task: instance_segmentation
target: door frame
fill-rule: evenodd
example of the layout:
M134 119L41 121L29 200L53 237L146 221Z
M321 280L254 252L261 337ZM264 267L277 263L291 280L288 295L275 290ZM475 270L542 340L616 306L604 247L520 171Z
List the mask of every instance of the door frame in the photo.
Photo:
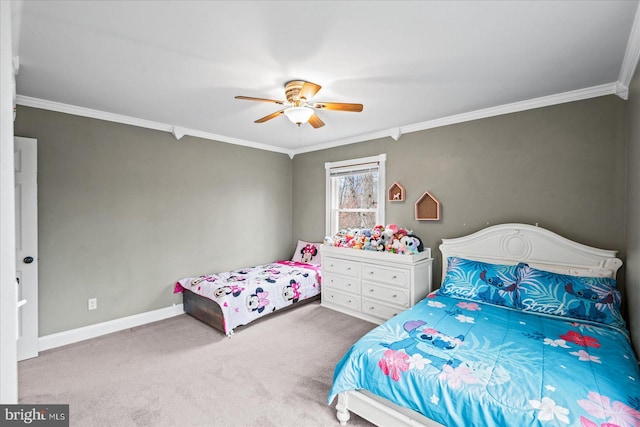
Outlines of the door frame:
M16 73L13 62L12 29L12 2L0 1L0 192L0 252L0 404L16 404L18 399L17 354L16 327L17 323L17 289L15 283L15 211L13 150L14 142L13 110L15 97L15 84L14 77Z
M18 282L18 316L18 326L17 357L19 361L38 356L39 347L38 338L38 226L37 169L37 139L20 137L15 136L14 141L14 150L18 157L14 159L14 169L21 169L15 172L16 218L16 225L20 224L20 229L16 228L16 274ZM26 257L32 257L32 262L28 263L21 261Z

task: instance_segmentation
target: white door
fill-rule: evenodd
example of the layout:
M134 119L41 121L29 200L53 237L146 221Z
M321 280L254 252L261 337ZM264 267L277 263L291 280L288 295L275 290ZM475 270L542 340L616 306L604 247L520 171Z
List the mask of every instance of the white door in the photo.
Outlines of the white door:
M37 205L37 140L33 139L16 137L14 152L15 176L16 242L16 277L19 301L17 330L18 334L17 352L18 360L22 360L38 356L38 258Z

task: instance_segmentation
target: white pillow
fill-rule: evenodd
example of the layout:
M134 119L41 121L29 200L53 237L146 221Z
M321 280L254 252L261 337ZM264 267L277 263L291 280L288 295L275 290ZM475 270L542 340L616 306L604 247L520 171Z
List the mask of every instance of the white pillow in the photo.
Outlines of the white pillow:
M295 251L293 255L292 261L320 265L321 262L320 247L321 243L313 243L299 240Z

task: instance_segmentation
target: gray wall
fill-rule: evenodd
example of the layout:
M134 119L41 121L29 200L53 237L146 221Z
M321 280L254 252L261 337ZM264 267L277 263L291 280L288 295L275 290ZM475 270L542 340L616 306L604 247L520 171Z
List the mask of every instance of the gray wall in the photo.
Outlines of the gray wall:
M298 155L291 161L286 155L189 137L176 141L170 134L125 125L19 106L15 134L39 139L40 336L178 304L182 298L171 293L173 282L181 277L230 269L289 257L297 239L321 241L325 234L324 162L387 153L387 187L396 180L406 188L406 202L387 204L387 220L414 230L435 253L434 280L440 281L440 255L437 247L442 238L463 236L492 224L507 222L535 223L584 244L618 250L625 260L625 227L627 104L614 95L406 134L397 141L388 138ZM441 221L415 221L413 202L428 190L442 203ZM86 305L90 297L98 297L98 310L88 311ZM630 148L640 151L637 127L630 125L635 139ZM624 269L619 282L624 290Z
M435 254L434 281L439 284L441 259L438 247L442 239L462 236L494 224L509 222L536 223L566 237L591 246L618 250L624 259L625 239L624 235L625 195L626 103L615 95L490 118L403 135L397 142L388 138L298 155L293 158L293 235L319 241L324 235L325 197L324 162L349 159L383 153L387 154L386 188L396 180L406 188L406 201L402 203L386 203L386 222L412 229ZM441 221L415 221L414 216L414 203L424 192L428 191L441 202Z
M627 157L628 161L627 202L627 217L626 224L627 246L626 272L629 313L629 324L636 353L640 355L640 314L637 309L640 305L640 166L640 71L636 71L635 76L630 86L629 101L629 140Z
M292 252L292 162L287 155L184 136L179 142L171 134L131 126L19 106L14 134L38 139L39 255L39 327L41 336L165 307L182 301L181 296L172 294L173 284L182 277L232 269L290 257ZM87 298L98 297L98 310L87 311Z

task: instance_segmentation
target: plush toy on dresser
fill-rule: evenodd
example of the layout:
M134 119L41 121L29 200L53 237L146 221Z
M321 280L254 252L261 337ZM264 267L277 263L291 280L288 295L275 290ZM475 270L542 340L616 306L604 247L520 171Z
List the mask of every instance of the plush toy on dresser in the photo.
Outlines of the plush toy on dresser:
M387 252L401 254L408 254L412 255L424 251L424 247L421 240L409 230L399 227L395 224L388 224L387 226L377 225L372 229L365 228L361 229L343 229L334 236L327 236L324 240L324 244L329 246L346 247L354 249Z

